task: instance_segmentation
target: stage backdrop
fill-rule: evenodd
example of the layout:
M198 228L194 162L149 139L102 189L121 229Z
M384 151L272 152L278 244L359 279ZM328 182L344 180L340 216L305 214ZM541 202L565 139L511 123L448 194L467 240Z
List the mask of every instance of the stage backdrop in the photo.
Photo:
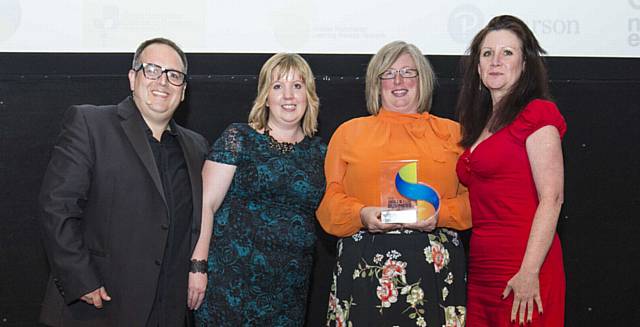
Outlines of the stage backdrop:
M640 59L633 59L548 57L553 95L568 124L568 131L563 142L566 169L565 202L558 226L563 246L567 279L566 325L570 327L636 325L640 318L638 306L640 248L635 240L640 234L640 180L638 171L640 164L640 79ZM132 56L128 54L50 53L0 53L0 326L35 326L48 270L38 230L36 199L45 167L65 110L71 103L115 104L129 94L126 76ZM269 54L199 54L188 55L191 61L187 98L176 116L179 122L203 134L212 142L229 123L245 121L255 93L257 72ZM321 104L320 134L327 142L337 126L349 118L366 115L364 96L364 74L370 55L305 55L315 72ZM334 239L319 231L315 265L307 326L324 326L329 281L334 258ZM438 77L433 114L452 118L459 79L458 66L459 56L430 56Z
M520 17L532 30L551 55L558 56L637 57L640 46L640 0L626 0L608 1L605 6L601 0L548 0L526 1L464 0L405 0L400 2L392 0L272 0L267 2L258 0L223 1L219 0L191 0L178 3L174 0L65 0L62 6L59 1L1 0L0 5L0 49L4 51L27 52L126 52L135 47L141 40L161 35L178 40L187 52L216 53L267 53L285 51L304 53L339 54L368 54L376 52L381 45L397 39L411 40L426 53L441 55L461 55L473 37L492 17L506 13Z

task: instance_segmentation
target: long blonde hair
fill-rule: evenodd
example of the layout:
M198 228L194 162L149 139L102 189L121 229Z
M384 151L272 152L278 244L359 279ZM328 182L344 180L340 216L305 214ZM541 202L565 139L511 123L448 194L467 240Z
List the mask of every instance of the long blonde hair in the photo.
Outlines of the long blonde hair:
M274 80L278 80L292 72L298 73L305 83L307 100L307 107L302 122L302 129L305 136L310 137L314 135L317 131L317 119L319 111L319 99L317 95L314 76L309 65L300 55L291 53L278 53L269 58L261 68L258 81L258 92L252 108L249 114L248 122L254 129L259 130L266 128L269 116L269 110L267 106L267 100L270 88Z

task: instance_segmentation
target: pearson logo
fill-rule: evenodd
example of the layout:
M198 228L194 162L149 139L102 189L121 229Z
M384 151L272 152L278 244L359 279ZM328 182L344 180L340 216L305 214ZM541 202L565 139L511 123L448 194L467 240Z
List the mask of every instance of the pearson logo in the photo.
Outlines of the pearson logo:
M453 40L459 43L465 44L470 43L471 38L475 35L475 33L483 27L483 23L485 22L483 12L476 6L468 4L464 4L455 8L450 14L448 24L448 32Z

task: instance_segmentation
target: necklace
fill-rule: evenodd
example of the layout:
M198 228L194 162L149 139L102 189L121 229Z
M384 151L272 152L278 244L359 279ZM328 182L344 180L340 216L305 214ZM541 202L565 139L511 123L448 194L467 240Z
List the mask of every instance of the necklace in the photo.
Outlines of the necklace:
M291 153L294 149L294 143L284 142L280 142L270 135L270 130L271 129L267 128L264 131L264 135L266 135L268 139L270 148L274 149L283 154Z

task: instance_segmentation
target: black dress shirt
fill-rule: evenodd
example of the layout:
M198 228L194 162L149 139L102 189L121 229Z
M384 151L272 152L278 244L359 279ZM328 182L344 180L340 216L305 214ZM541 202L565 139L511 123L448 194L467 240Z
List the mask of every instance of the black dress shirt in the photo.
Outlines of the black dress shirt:
M170 121L170 129L164 131L159 141L153 137L151 130L147 128L148 138L161 179L167 204L168 221L161 222L161 228L167 231L167 240L160 272L156 297L147 326L164 326L168 303L164 300L169 296L183 296L186 300L187 294L175 294L176 290L172 290L172 282L178 279L188 278L188 270L190 255L190 238L193 210L192 193L189 176L183 152L173 126L174 122Z

